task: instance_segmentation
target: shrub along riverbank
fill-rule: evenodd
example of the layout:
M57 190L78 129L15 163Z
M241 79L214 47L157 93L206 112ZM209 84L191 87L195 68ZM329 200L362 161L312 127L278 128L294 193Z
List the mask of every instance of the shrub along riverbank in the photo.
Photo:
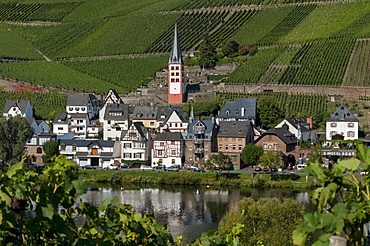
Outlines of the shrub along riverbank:
M291 174L256 174L246 173L242 174L228 173L216 173L212 172L200 173L183 170L179 172L149 171L145 172L126 170L79 170L79 176L87 180L95 182L116 183L154 184L183 185L199 185L222 186L239 186L258 187L281 188L312 188L315 183L312 176L298 175L293 173Z

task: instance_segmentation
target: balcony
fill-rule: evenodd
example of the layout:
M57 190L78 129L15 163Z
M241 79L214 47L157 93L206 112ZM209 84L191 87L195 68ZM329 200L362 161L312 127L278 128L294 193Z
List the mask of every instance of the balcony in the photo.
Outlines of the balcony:
M194 138L193 141L194 144L202 144L204 141L204 139L202 138Z
M193 129L193 133L196 134L203 134L205 130L205 127L201 126L203 127L194 127Z
M193 151L193 153L198 154L202 154L204 152L204 148L195 148Z

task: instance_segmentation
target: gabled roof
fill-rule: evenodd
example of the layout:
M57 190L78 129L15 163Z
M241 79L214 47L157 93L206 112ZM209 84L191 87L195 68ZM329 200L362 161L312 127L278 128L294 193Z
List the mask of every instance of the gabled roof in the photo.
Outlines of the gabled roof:
M157 116L157 107L151 106L135 106L133 114L132 119L142 119L146 120L147 119L151 119L156 120Z
M175 24L174 31L174 36L172 48L171 53L169 60L169 64L182 64L183 60L180 45L180 43L177 30L177 24Z
M6 100L6 101L3 112L7 114L12 107L16 107L20 109L22 113L25 113L28 105L29 105L30 101L28 100Z
M68 94L67 104L65 105L70 106L88 106L90 102L92 104L90 105L100 106L101 101L97 99L95 95L86 93L80 93L78 94Z
M301 132L306 132L310 130L310 124L308 123L306 118L287 118L289 119L284 119L288 122L296 129L300 128Z
M257 101L256 98L238 98L233 102L227 102L223 108L220 112L217 118L229 118L242 119L255 120L257 116L256 109L257 105Z
M201 120L197 120L189 121L187 131L188 135L191 134L193 134L194 130L194 126L204 126L204 133L207 134L211 133L214 129L216 125L216 123L214 119L212 117L211 119Z
M68 122L68 117L67 113L57 113L54 119L53 124L67 124Z
M142 122L134 122L131 126L129 130L123 132L122 135L122 139L127 135L125 134L130 134L130 133L132 130L132 128L135 128L139 134L139 135L135 141L144 141L144 142L148 140L147 137L148 130L147 129L143 124Z
M172 114L175 111L179 117L182 121L185 121L186 117L184 112L181 106L174 106L171 105L167 106L158 106L157 109L157 120L160 121L166 122L168 119Z
M115 89L110 89L108 93L107 94L107 95L104 100L103 105L108 104L113 104L115 103L122 104L124 103L120 96L119 95L116 91Z
M291 144L297 144L298 139L295 136L295 135L290 132L285 128L284 127L282 128L272 128L267 131L260 136L256 141L255 139L255 143L260 141L262 139L267 135L274 135L280 138L284 143L288 145Z
M358 122L358 120L356 116L355 117L354 112L349 111L347 107L346 106L342 104L343 105L338 106L335 112L331 114L330 118L325 122Z
M107 104L104 116L104 120L128 120L129 114L129 105L125 104L120 104L114 103L116 104Z
M181 133L179 132L165 132L158 134L154 139L154 141L180 141L184 140Z
M250 121L232 121L234 122L226 121L223 121L219 122L219 128L218 132L217 137L224 137L239 138L243 138L247 137L248 134L251 129L251 125Z

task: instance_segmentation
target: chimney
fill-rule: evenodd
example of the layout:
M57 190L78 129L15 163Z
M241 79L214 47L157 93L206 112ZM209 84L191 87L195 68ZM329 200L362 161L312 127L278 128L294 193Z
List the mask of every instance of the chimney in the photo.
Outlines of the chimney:
M313 127L313 119L311 118L306 118L307 123L309 124L311 130Z

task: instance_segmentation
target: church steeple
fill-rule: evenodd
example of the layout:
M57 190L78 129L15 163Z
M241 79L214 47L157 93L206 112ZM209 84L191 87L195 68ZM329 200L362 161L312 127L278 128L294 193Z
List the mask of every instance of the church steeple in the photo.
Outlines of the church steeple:
M174 32L174 36L172 48L171 53L169 60L169 64L182 64L183 58L182 60L182 55L180 46L180 42L178 36L177 28L177 24L175 24Z

